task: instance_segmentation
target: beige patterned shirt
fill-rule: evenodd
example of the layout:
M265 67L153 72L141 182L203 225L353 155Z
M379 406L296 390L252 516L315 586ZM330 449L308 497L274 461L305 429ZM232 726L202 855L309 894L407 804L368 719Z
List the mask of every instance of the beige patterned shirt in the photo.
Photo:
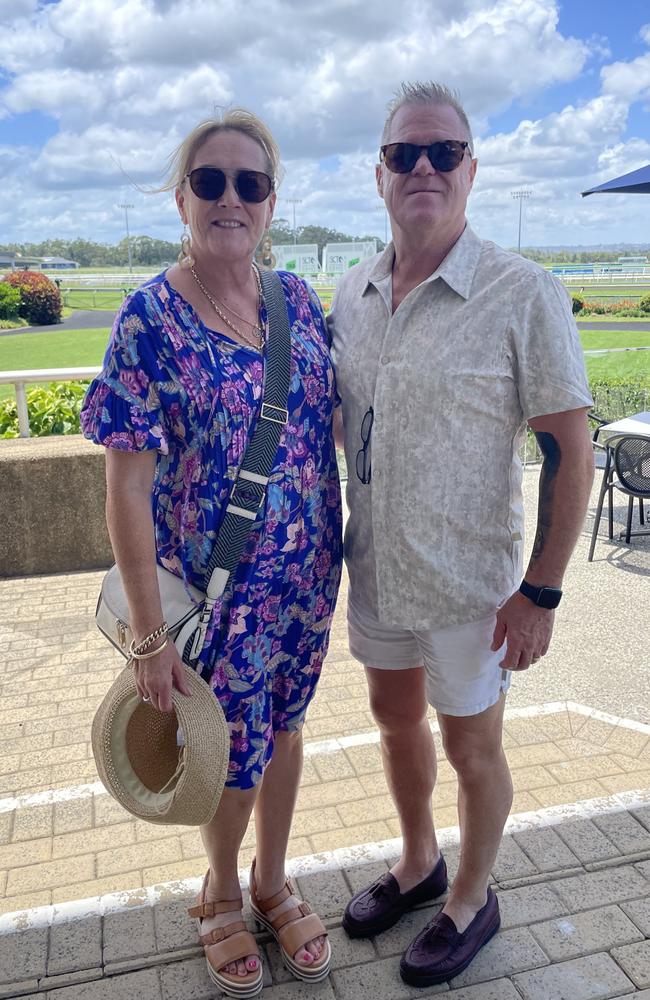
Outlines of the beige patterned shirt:
M560 283L540 266L478 237L468 226L438 269L391 311L393 247L351 269L338 283L329 319L338 389L342 402L348 477L347 496L350 512L345 541L351 599L384 622L410 628L437 628L473 621L492 613L516 588L521 578L523 525L521 445L529 418L591 405L582 352L568 294ZM369 449L372 468L370 485L363 485L355 472L362 420L370 405L375 410Z

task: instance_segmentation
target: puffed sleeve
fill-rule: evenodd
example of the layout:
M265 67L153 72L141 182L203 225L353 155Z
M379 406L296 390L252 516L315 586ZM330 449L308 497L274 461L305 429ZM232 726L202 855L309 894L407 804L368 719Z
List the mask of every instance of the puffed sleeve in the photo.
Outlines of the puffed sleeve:
M132 452L156 449L166 455L169 450L169 436L165 414L161 405L158 385L166 378L155 352L155 332L151 329L137 291L124 304L116 318L101 371L88 388L80 415L81 428L84 436L105 447Z

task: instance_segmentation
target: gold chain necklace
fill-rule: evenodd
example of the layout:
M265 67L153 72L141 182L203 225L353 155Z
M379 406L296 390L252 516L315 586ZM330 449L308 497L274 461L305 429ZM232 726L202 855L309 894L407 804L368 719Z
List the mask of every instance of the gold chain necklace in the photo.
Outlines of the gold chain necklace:
M256 333L254 332L255 340L254 340L233 324L220 308L214 298L203 284L196 271L193 264L190 268L192 275L198 286L212 306L216 313L227 326L248 346L258 351L261 351L264 338L264 330L258 325L249 324ZM256 281L258 296L258 314L261 307L262 297L262 293L261 280L257 268L253 266L253 271ZM237 313L232 313L242 319Z

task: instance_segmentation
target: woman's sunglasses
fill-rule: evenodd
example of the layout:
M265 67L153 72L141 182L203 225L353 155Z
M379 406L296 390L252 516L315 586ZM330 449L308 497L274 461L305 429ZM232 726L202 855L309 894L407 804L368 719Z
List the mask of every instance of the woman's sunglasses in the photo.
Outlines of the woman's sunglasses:
M421 155L425 153L434 169L441 172L451 172L459 166L469 145L468 141L447 140L435 142L427 145L421 145L405 142L397 142L383 145L380 150L380 157L391 172L398 173L407 173L413 170Z
M227 178L231 177L235 189L238 195L245 203L261 203L268 198L273 188L273 181L267 174L259 171L243 169L239 170L225 171L219 168L208 166L195 168L185 176L189 182L192 191L199 199L213 201L221 197L226 189Z

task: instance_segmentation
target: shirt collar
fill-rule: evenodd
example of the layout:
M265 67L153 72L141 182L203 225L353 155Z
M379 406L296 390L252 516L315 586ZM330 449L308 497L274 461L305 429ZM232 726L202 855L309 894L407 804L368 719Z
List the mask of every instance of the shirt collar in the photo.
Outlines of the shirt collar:
M481 252L481 241L467 223L462 234L439 266L422 284L430 283L441 277L450 288L465 299L469 298L470 290ZM365 292L371 284L378 287L391 278L395 255L394 245L392 241L378 256L368 274Z

